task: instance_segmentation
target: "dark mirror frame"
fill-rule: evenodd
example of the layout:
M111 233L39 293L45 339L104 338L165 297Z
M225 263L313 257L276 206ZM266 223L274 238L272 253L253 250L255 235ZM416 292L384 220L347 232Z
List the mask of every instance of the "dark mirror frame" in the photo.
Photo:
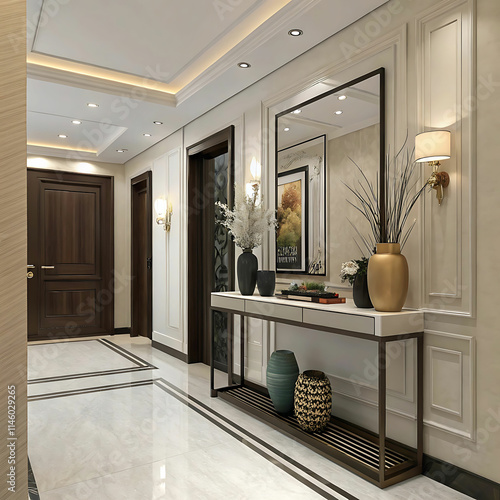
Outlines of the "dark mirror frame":
M380 117L380 154L379 177L378 187L379 189L379 200L381 232L380 237L381 242L386 241L385 227L386 211L386 200L385 183L386 179L385 166L385 151L386 135L385 131L386 125L385 119L386 113L385 109L386 105L385 92L385 68L382 67L375 70L303 102L295 105L275 115L275 207L278 208L278 154L280 150L278 142L278 122L279 118L288 114L298 108L306 106L340 91L347 88L352 87L372 77L379 76L379 87L380 103L379 107ZM326 276L326 266L325 273L317 274L310 274L306 272L298 271L281 271L276 268L276 272L282 274L299 274L311 276ZM326 161L323 161L324 174L325 204L327 201L326 197L327 189L327 166ZM327 236L326 223L327 211L325 208L324 215L325 235L325 249L327 249ZM275 254L277 257L277 240L275 243Z

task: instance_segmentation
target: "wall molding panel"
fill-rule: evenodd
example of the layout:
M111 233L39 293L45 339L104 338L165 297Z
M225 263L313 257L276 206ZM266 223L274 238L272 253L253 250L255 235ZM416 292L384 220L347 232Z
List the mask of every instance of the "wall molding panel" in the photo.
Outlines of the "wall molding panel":
M181 352L185 352L184 323L185 313L184 286L183 271L185 263L183 248L184 244L182 236L184 232L183 204L184 188L181 167L181 147L177 147L153 161L153 201L162 196L167 197L173 206L172 224L170 232L166 232L162 227L153 222L153 286L154 290L153 299L153 337L154 341Z
M472 222L475 216L475 182L473 173L475 168L475 110L471 103L475 94L474 15L474 0L460 0L445 3L425 12L416 20L417 48L417 87L418 105L417 132L435 129L451 130L452 136L452 158L443 162L441 169L450 174L450 185L445 191L445 199L440 207L433 193L424 196L422 216L424 226L422 231L423 307L425 311L473 317L475 313L475 252L476 238ZM424 166L425 177L430 176L430 167Z
M476 419L476 351L475 337L430 330L425 330L425 354L424 364L427 368L424 374L424 423L428 426L436 428L472 441L475 441Z

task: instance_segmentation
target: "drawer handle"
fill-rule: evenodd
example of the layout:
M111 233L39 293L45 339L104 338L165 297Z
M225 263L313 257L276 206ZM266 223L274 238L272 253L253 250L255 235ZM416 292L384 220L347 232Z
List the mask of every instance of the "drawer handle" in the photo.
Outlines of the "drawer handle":
M56 266L51 266L43 265L42 264L41 269L54 269L55 267Z

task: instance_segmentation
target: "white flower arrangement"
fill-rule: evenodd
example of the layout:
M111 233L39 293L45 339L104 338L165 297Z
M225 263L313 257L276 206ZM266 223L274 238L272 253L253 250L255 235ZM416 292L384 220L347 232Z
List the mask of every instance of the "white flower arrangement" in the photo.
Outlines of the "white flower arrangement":
M262 198L258 203L259 183L253 185L252 195L248 196L243 189L235 185L235 201L233 211L227 205L220 202L216 202L216 206L220 207L222 220L217 221L223 226L227 228L232 236L236 245L245 250L250 250L261 245L264 233L271 227L276 227L277 221L273 210L264 208Z
M356 274L358 273L359 267L358 263L352 260L342 263L340 276L342 283L348 281L352 285L354 281Z

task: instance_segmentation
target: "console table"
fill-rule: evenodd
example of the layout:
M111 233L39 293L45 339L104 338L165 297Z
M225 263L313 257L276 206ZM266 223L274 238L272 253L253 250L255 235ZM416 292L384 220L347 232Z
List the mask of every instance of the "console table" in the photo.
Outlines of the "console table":
M377 312L373 309L359 309L349 300L344 304L320 304L309 302L286 300L276 297L244 296L237 292L219 292L211 294L211 308L215 310L241 316L240 337L240 376L233 373L233 360L234 336L232 328L228 328L228 385L220 388L214 387L213 331L212 336L210 385L212 397L219 397L268 423L349 470L382 488L421 474L423 453L423 312L404 310L398 313ZM265 387L246 381L244 377L244 361L245 327L244 317L250 317L353 337L378 343L378 434L332 416L331 421L322 433L309 433L302 430L293 416L281 416L275 411ZM386 437L386 394L387 342L414 339L417 345L417 413L416 417L417 443L416 449Z

